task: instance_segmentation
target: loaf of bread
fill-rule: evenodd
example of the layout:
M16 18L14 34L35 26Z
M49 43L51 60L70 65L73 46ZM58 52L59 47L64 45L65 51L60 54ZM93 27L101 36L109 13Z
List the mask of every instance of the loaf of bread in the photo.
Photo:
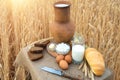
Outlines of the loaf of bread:
M104 73L105 69L105 63L103 57L103 56L100 52L93 48L87 48L85 52L85 57L88 63L89 64L92 71L95 75L100 76Z

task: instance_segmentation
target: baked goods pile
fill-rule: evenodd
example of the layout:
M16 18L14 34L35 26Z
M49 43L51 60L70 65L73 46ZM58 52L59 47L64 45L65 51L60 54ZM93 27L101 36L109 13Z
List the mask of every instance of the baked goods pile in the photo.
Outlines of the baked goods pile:
M34 44L30 49L28 53L28 56L31 61L35 61L39 59L43 58L44 55L43 52L46 48L47 44L51 41L48 39L41 41Z

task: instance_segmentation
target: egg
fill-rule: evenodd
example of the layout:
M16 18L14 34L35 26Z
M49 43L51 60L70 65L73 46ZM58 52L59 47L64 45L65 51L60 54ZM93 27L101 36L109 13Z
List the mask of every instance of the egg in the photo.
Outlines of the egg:
M56 44L54 43L50 43L48 47L50 49L48 50L55 51Z
M67 61L63 60L62 59L59 63L59 67L64 70L68 69L68 65Z
M56 58L56 62L58 63L65 58L64 57L63 55L58 55Z
M72 62L72 58L71 55L67 55L66 54L65 59L68 63L71 63Z
M68 55L72 56L72 51L73 50L69 51Z

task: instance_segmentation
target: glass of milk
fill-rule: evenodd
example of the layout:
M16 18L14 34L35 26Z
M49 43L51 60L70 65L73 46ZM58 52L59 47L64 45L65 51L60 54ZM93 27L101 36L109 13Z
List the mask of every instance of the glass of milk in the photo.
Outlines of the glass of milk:
M74 63L76 64L80 64L82 61L84 57L85 47L85 45L80 43L76 43L72 42L72 58Z

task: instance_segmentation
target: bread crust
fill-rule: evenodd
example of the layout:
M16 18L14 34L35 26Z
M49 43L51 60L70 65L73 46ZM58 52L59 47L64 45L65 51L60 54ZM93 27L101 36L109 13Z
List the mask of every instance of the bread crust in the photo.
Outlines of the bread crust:
M104 73L105 69L105 65L104 61L103 56L100 52L93 48L90 48L86 49L85 53L85 57L87 61L90 66L91 69L95 75L100 76Z

